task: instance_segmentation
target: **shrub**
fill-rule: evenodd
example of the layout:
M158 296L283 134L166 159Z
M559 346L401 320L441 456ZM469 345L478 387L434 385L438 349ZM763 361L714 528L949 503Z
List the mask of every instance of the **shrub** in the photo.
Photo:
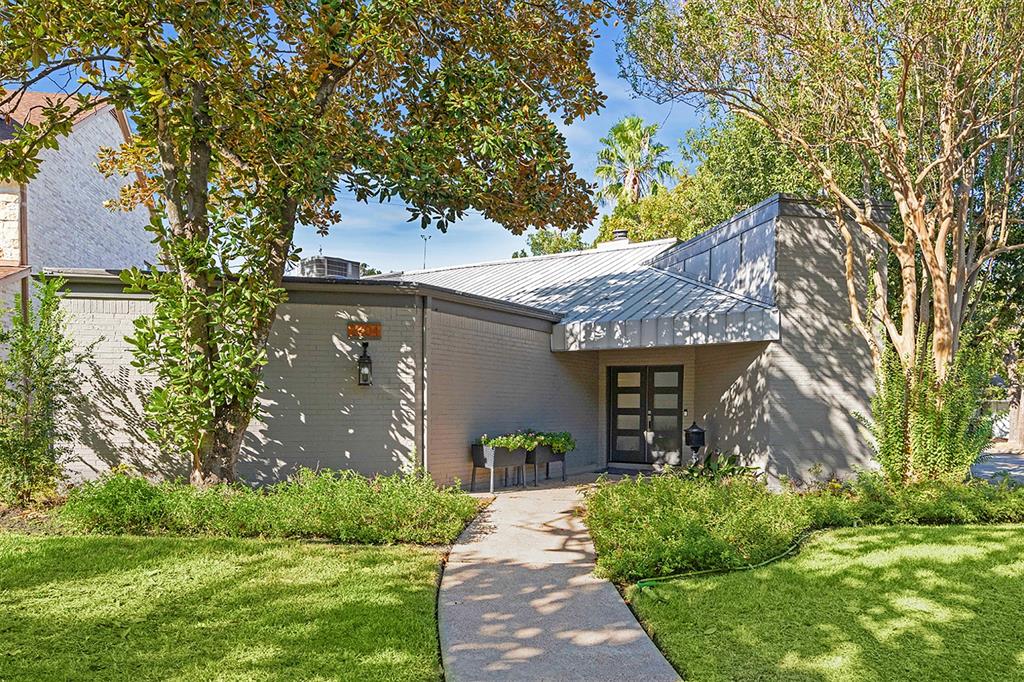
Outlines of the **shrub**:
M774 494L763 484L749 478L735 478L720 484L707 480L665 475L657 475L616 482L600 481L587 497L587 519L598 554L598 566L605 575L620 580L694 570L732 568L761 562L786 550L798 535L810 526L810 519L797 496Z
M80 381L78 366L89 351L77 352L65 329L65 317L60 305L59 293L63 285L63 280L41 278L36 286L34 299L28 307L27 319L21 315L21 295L15 296L15 307L8 312L9 322L0 321L0 500L25 504L35 498L53 495L60 477L60 462L67 451L66 414Z
M423 544L446 544L452 542L477 510L477 501L457 488L438 488L429 477L418 474L398 474L368 478L351 471L344 472L300 470L293 478L259 491L238 485L221 485L200 489L179 483L153 483L118 471L71 490L58 516L63 523L79 531L120 534L161 534L324 539L344 543L386 544L404 542Z
M586 517L598 554L598 567L605 576L621 581L693 571L747 567L780 555L809 530L862 525L917 524L1024 523L1024 487L1005 482L997 486L980 481L960 483L939 479L899 486L891 484L882 473L865 472L849 483L830 482L806 493L789 488L776 493L746 475L719 482L708 478L684 476L671 473L612 482L601 480L586 496Z

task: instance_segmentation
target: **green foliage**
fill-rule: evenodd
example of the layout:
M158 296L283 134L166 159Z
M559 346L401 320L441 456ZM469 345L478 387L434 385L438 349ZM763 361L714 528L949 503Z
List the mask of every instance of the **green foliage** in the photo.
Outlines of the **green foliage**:
M1018 680L1021 676L1018 646L990 646L994 642L1017 642L1024 613L1024 583L1017 568L1024 553L1024 526L945 526L845 528L810 537L795 556L752 571L739 571L668 582L651 589L628 587L625 595L636 615L683 679L705 682L937 682L943 680Z
M66 332L65 315L60 307L60 292L63 280L41 278L35 285L35 299L28 304L28 319L22 317L21 295L16 296L6 324L0 322L0 501L27 503L34 497L53 495L61 474L60 463L67 453L67 413L77 393L81 378L78 367L89 351L76 351Z
M614 230L625 229L632 241L645 241L669 237L687 240L775 194L782 192L812 197L820 192L820 183L785 146L779 144L767 129L748 119L722 112L720 108L712 107L705 125L688 130L682 146L682 165L691 167L692 171L682 174L672 189L657 188L633 204L619 202L611 213L602 218L597 242L610 240ZM848 162L840 164L842 185L853 190L860 181L856 161L851 152Z
M586 517L598 554L598 566L605 575L617 581L702 570L742 568L780 555L810 530L872 524L1024 523L1024 486L973 481L964 483L941 479L894 486L884 475L865 472L849 483L830 482L813 490L772 492L762 483L743 475L719 481L670 473L613 482L602 480L586 496Z
M756 477L759 471L757 467L743 465L741 456L734 454L726 454L719 452L711 452L705 456L703 460L695 462L681 470L672 470L674 474L684 478L699 479L705 479L718 482L734 477L747 476Z
M261 368L267 363L265 338L252 332L254 320L271 320L277 307L285 298L285 292L272 272L267 271L259 237L265 231L246 228L240 215L222 218L217 211L204 240L172 239L161 225L152 225L165 252L205 284L200 288L186 285L181 273L153 269L145 272L135 268L120 273L127 293L148 293L155 302L153 313L134 318L134 333L126 337L134 356L132 364L156 380L144 408L148 423L147 433L166 456L189 460L209 451L214 432L225 425L230 408L245 412L246 421L257 410L255 400L263 388ZM219 477L230 478L229 471L213 469ZM203 321L202 326L187 326L187 321Z
M254 3L232 0L211 4L129 0L114 7L90 1L29 0L6 8L0 27L0 106L11 109L36 82L72 83L36 112L43 124L18 126L0 150L0 179L28 180L37 172L40 149L57 147L75 118L110 103L131 116L134 136L119 148L102 151L101 170L133 179L111 205L125 210L146 206L154 217L150 227L160 251L160 271L129 273L128 286L152 294L157 312L140 322L134 337L138 364L158 379L147 409L160 444L191 459L195 484L234 480L234 464L259 391L265 348L275 316L297 224L325 231L342 219L333 203L339 186L361 201L396 199L409 207L411 220L443 230L473 209L517 234L538 226L581 231L595 216L590 184L576 174L555 117L567 124L598 109L603 101L588 63L596 24L608 16L609 6L596 0L533 0L491 7L460 0L425 5L408 1Z
M550 229L540 228L526 236L529 253L524 249L513 253L513 258L521 258L529 256L537 256L583 250L589 246L584 242L581 232L575 231L559 231Z
M872 405L872 419L865 422L873 438L877 459L890 481L896 483L939 478L962 481L990 439L992 432L992 417L981 413L988 385L997 364L988 343L966 343L957 355L945 382L939 384L931 357L922 360L918 370L906 373L890 345L884 350Z
M555 454L565 454L576 450L576 442L573 436L568 432L546 432L541 434L541 443L549 446Z
M731 479L721 484L668 474L624 479L618 482L600 481L586 496L586 521L594 540L600 571L614 580L623 581L684 571L739 567L763 561L785 550L799 534L808 528L810 521L798 496L774 494L765 485L744 477Z
M0 533L0 615L5 655L0 658L0 678L7 680L72 680L88 682L117 679L151 682L157 680L358 680L362 682L438 682L441 672L435 612L442 553L435 548L410 546L340 546L327 543L210 538L19 535Z
M476 501L456 487L438 488L429 477L418 474L398 474L368 478L351 471L314 471L303 469L289 480L260 490L225 484L199 489L178 483L155 483L120 472L112 472L101 479L72 489L59 512L59 520L68 527L83 532L123 534L155 534L324 539L344 543L387 544L399 543L444 544L452 542L478 510Z
M568 432L543 432L531 429L524 429L513 433L490 437L485 434L480 437L481 444L491 447L499 447L511 450L520 450L533 451L539 445L548 445L555 454L563 454L575 450L576 443L572 435Z
M660 127L656 124L646 125L640 116L627 116L616 123L600 141L603 147L598 153L598 164L594 172L603 185L600 194L603 200L623 204L633 204L654 191L660 184L674 174L672 163L666 158L668 147L653 140Z

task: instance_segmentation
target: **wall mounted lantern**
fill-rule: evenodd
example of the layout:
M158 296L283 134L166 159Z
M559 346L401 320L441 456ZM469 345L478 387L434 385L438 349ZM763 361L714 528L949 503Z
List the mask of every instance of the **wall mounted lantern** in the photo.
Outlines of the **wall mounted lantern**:
M705 430L697 425L695 421L690 426L684 430L686 446L690 447L693 454L693 460L696 461L697 457L697 453L700 448L705 446Z
M362 354L357 358L358 374L358 385L363 386L367 386L372 385L372 360L368 353L368 342L362 341Z

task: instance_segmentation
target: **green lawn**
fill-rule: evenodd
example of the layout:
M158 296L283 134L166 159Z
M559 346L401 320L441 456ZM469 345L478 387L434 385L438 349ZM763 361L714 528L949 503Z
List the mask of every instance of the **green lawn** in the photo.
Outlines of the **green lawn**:
M853 528L830 531L808 542L797 556L751 571L674 581L647 591L629 590L633 606L671 662L686 680L914 680L1024 680L1024 526L962 526L958 527L889 527Z
M440 562L439 551L408 546L370 547L272 541L154 537L55 537L0 534L0 680L98 679L225 680L437 680L440 672L435 616L436 583Z

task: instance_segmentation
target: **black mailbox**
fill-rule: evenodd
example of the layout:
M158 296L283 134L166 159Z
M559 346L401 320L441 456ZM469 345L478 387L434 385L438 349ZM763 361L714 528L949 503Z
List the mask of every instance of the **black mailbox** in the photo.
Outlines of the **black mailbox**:
M684 429L685 439L685 445L691 448L695 455L700 448L705 447L705 430L697 425L695 420L690 427Z

